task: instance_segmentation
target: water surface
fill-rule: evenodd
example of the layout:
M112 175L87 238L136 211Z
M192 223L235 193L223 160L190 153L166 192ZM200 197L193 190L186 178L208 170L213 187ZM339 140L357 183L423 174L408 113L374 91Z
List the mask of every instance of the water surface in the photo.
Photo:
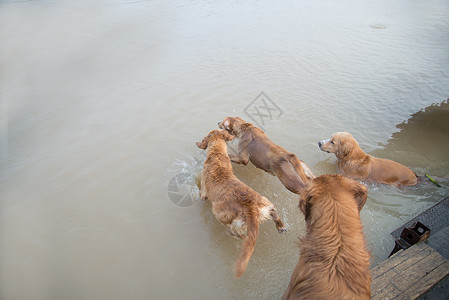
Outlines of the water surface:
M240 242L226 234L223 226L213 218L210 204L199 199L197 191L190 183L182 185L178 194L191 193L191 205L175 205L166 190L179 174L195 176L204 157L195 145L227 115L257 120L271 139L304 160L316 174L335 173L335 157L318 150L317 142L337 131L350 131L367 153L401 162L420 174L430 173L434 176L449 176L449 109L449 3L443 0L419 1L379 1L368 3L353 0L321 1L235 1L231 3L219 1L0 1L0 130L1 136L0 193L0 299L166 299L183 297L189 299L280 299L298 259L297 237L304 234L304 220L298 208L298 197L285 189L277 179L251 166L233 166L236 176L275 203L290 231L281 236L270 221L262 225L254 253L246 272L240 280L233 279L233 265L238 256ZM447 195L447 184L439 189L430 184L404 189L368 184L369 198L361 214L367 242L375 265L386 258L394 245L389 233ZM254 101L262 91L277 106L276 115L262 119L254 114Z

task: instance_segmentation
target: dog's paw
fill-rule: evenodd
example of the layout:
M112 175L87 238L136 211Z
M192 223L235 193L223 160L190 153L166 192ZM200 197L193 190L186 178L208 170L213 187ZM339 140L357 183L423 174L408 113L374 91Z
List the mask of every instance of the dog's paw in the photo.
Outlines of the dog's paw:
M278 228L278 230L279 233L283 233L287 232L287 228L285 227L282 227Z

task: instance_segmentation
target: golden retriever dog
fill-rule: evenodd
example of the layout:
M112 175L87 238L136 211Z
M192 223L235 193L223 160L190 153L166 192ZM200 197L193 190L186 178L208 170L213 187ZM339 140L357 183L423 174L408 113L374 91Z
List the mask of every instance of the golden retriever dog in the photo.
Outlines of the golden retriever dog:
M306 235L300 240L300 256L299 261L292 274L291 279L282 299L369 299L371 278L369 269L370 263L370 254L367 249L365 243L362 224L359 216L359 212L367 200L367 188L362 184L341 175L322 175L307 184L301 193L299 207L305 217L306 225Z
M212 211L215 217L226 226L231 234L242 239L243 239L243 248L240 257L236 263L235 268L235 275L238 279L245 271L250 258L253 252L259 229L259 224L264 221L270 218L274 221L279 232L285 232L286 228L280 218L276 213L274 205L266 198L262 196L240 181L233 173L231 162L227 154L227 146L226 142L235 138L223 130L213 130L203 139L201 143L197 142L197 146L202 149L207 149L207 158L204 164L202 172L200 191L200 195L203 200L208 199L212 204Z
M227 131L234 136L239 138L238 155L229 155L232 162L245 165L250 161L257 167L267 172L272 175L277 176L286 188L293 193L299 193L300 188L306 183L315 177L309 167L294 154L288 151L271 141L262 130L238 117L226 117L223 121L218 123L219 127Z
M377 158L367 154L360 148L357 142L351 134L346 132L337 132L332 135L330 139L320 141L318 144L321 150L330 153L334 153L337 158L337 171L341 174L345 175L354 179L372 181L396 186L396 187L417 185L418 181L417 175L413 171L401 164L387 159Z

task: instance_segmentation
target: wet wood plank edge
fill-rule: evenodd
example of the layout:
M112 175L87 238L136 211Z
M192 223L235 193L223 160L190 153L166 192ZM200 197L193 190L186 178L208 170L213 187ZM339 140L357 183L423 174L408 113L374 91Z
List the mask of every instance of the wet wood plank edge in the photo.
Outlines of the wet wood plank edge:
M372 271L371 299L413 299L420 296L437 283L449 273L449 261L444 258L440 254L424 243L420 243L406 250L402 250L394 255L390 258L374 268Z

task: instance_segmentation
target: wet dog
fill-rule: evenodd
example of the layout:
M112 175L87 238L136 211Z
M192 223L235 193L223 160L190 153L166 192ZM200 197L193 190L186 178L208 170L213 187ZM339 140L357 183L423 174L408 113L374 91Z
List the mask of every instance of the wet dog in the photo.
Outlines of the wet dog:
M266 198L262 196L240 181L233 173L231 162L227 154L227 146L226 142L235 138L223 130L213 130L203 139L201 143L197 142L197 146L202 149L207 149L207 158L204 164L201 179L200 195L202 199L208 199L212 204L212 211L215 217L226 226L231 234L242 239L243 239L243 248L240 257L236 263L235 268L235 276L238 278L244 273L254 249L259 230L259 223L260 223L270 218L274 221L279 232L284 232L286 229L280 218L276 213L274 205Z
M330 139L321 141L318 144L321 150L330 153L334 153L337 158L337 169L339 173L355 179L377 182L396 186L396 187L417 185L418 181L417 175L413 171L401 164L387 159L377 158L367 154L360 148L357 142L351 134L346 132L337 132L332 135Z
M362 184L341 175L322 175L309 182L301 193L299 207L305 217L307 230L305 237L300 240L300 256L299 261L292 274L291 279L282 299L369 299L371 277L369 269L370 263L370 255L365 244L362 224L359 216L359 212L367 200L367 188Z
M315 177L309 167L294 154L288 151L271 141L262 130L238 117L226 117L223 121L218 123L219 127L227 131L234 136L239 138L238 155L229 155L232 162L245 165L250 161L257 167L273 175L277 176L287 189L294 193L298 193L303 185Z

